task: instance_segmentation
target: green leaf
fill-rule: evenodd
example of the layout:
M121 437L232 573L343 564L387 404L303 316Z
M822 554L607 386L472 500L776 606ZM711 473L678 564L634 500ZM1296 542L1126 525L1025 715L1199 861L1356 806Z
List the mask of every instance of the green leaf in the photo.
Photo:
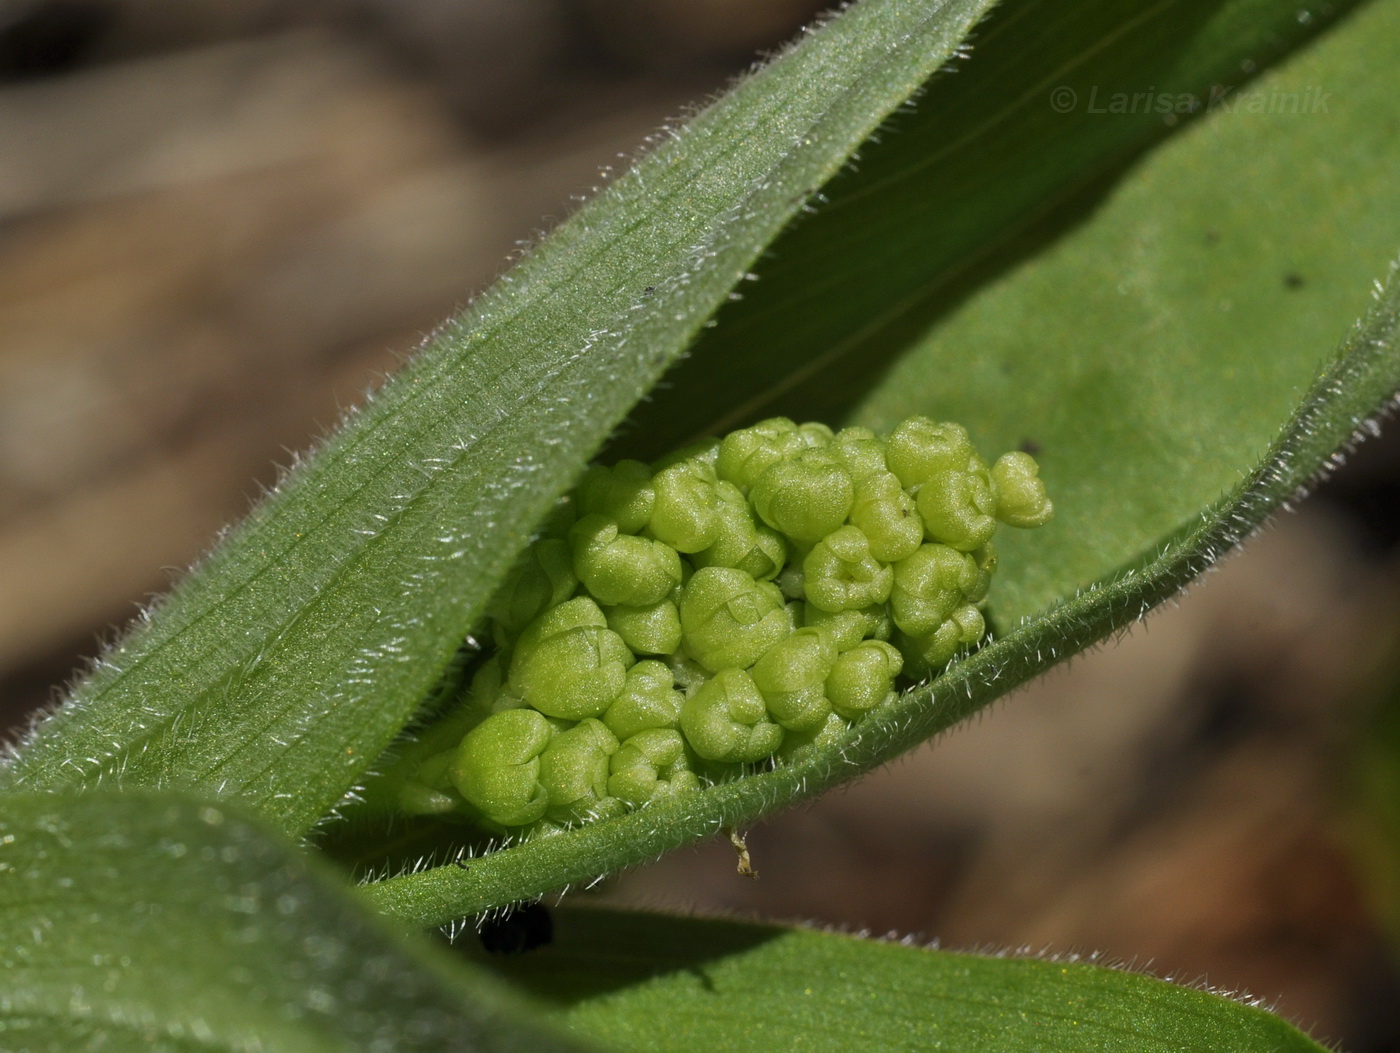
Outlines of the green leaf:
M101 793L9 797L0 824L0 1045L7 1049L144 1051L272 1049L290 1051L576 1050L582 1045L538 1022L538 1013L483 971L467 968L398 935L367 914L322 868L224 806L166 795Z
M414 713L537 521L617 423L677 356L781 227L881 121L945 61L991 0L867 0L805 39L683 127L667 133L639 165L553 234L460 319L450 324L343 429L289 477L141 627L106 654L65 705L36 730L0 778L0 788L73 788L118 781L125 785L189 785L242 796L285 831L302 832L332 808Z
M741 301L727 305L654 397L633 414L634 430L619 448L653 455L707 432L719 432L777 413L832 422L843 419L922 336L973 291L1035 255L1089 216L1132 160L1191 119L1190 114L1158 112L1164 100L1175 111L1185 102L1202 114L1233 104L1225 88L1252 90L1251 77L1359 5L1350 1L1309 8L1284 0L1103 0L1079 4L1023 0L1002 4L970 39L970 60L929 84L923 98L862 149L859 162L822 189L829 202L776 240ZM1260 164L1282 153L1302 122L1332 119L1324 114L1278 114L1255 123L1266 141ZM1330 79L1315 84L1351 116L1370 116L1380 83L1353 97ZM1234 165L1213 173L1220 187L1247 204L1257 197ZM1092 299L1110 284L1061 288L1061 297ZM958 407L957 385L947 385L935 405ZM970 344L958 358L982 358L982 348ZM1395 247L1391 244L1366 264L1373 267ZM1110 112L1118 95L1129 112Z
M1400 245L1390 174L1400 168L1400 138L1389 90L1367 71L1400 65L1400 8L1371 6L1260 87L1333 85L1357 112L1301 117L1285 126L1288 136L1247 124L1265 116L1218 114L1155 153L1093 217L1035 262L1009 274L966 307L981 324L979 339L1008 324L1007 313L1035 304L1034 318L1011 313L1014 324L996 337L996 356L946 351L934 329L880 397L896 401L905 385L1004 446L1023 436L1055 438L1045 473L1057 505L1058 522L1006 545L991 603L1005 634L811 761L721 784L694 796L483 857L467 873L451 867L386 881L372 891L386 910L431 925L512 899L587 880L697 838L738 825L861 774L970 715L1054 663L1121 629L1188 583L1308 484L1400 388L1400 285L1394 278L1339 355L1319 370L1325 352L1364 299L1361 277ZM1274 323L1296 236L1301 255L1324 252L1329 266L1341 267L1355 286L1332 288L1333 278L1321 272L1296 294L1315 297ZM1252 230L1256 235L1216 254L1147 251L1188 241L1204 215L1217 217L1223 231ZM1275 215L1275 198L1221 184L1220 171L1246 170L1263 190L1291 181L1289 201L1312 203L1292 227ZM1115 261L1141 256L1142 266L1115 272L1149 286L1151 311L1102 282ZM1214 321L1220 297L1203 298L1202 289L1229 290L1242 303L1253 297L1239 332ZM1020 614L1042 601L1048 589L1067 598L1019 624L1004 611ZM1358 243L1387 245L1374 259L1348 259ZM1008 385L994 380L1005 361L1023 371ZM1283 168L1266 180L1261 150ZM1014 413L999 416L999 397L1014 399ZM1155 478L1189 494L1156 493ZM1262 347L1249 324L1268 324ZM1106 343L1097 318L1119 335ZM1188 217L1186 233L1175 233L1178 215Z
M990 450L1032 442L1057 508L1057 521L1034 535L1007 530L997 537L1004 577L998 576L995 612L1006 626L1130 562L1237 483L1243 467L1254 465L1316 374L1324 355L1362 306L1362 295L1400 245L1400 206L1395 196L1400 116L1392 90L1364 72L1400 63L1400 8L1381 4L1361 10L1321 44L1259 81L1181 137L1100 200L1092 221L971 295L911 341L902 359L875 383L853 412L858 421L879 428L912 412L955 413ZM1084 299L1065 311L1066 289Z
M553 944L497 966L501 974L553 1003L571 1028L612 1048L678 1053L699 1050L966 1050L1164 1053L1187 1050L1280 1053L1324 1048L1278 1018L1258 1008L1191 988L1075 960L1042 960L957 954L810 930L596 910L558 910Z

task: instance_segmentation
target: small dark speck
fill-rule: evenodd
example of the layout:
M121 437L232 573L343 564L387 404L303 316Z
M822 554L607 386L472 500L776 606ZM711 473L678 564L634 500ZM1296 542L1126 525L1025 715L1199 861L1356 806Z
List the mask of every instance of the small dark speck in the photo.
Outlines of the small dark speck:
M1220 239L1220 233L1212 228L1205 231L1204 240L1207 245L1214 245L1218 243Z
M652 295L655 291L655 286L647 286L643 291L645 295Z
M1033 439L1029 438L1024 438L1019 445L1019 450L1033 457L1038 456L1042 449L1041 444Z
M550 944L553 940L553 924L551 915L545 905L537 903L518 904L499 917L484 924L479 933L479 937L485 950L494 954L519 954Z
M1305 281L1302 275L1295 272L1287 272L1283 278L1283 283L1286 288L1291 289L1298 289L1304 287Z

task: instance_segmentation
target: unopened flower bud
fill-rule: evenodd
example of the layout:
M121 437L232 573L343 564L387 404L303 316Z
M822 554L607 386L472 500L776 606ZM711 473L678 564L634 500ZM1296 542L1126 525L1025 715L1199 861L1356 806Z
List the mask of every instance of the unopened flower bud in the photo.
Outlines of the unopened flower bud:
M824 696L824 683L837 662L837 649L829 635L822 628L799 628L775 645L753 666L751 675L763 696L767 710L774 720L785 728L796 731L812 730L824 723L832 708Z
M640 732L626 739L611 760L608 793L635 808L648 801L662 799L699 788L699 779L691 769L685 739L679 731L668 729L655 729Z
M647 606L666 598L681 582L681 562L675 549L660 541L619 532L617 524L601 515L589 514L580 519L569 533L573 551L573 568L578 578L595 600L601 603L631 606Z
M868 640L839 655L825 684L826 694L834 711L853 721L892 697L894 680L903 667L903 659L896 647L879 640Z
M793 629L792 618L786 610L781 592L771 583L759 583L743 571L731 568L708 567L697 570L682 592L680 610L684 647L693 658L706 668L716 672L728 668L746 668Z
M763 697L750 675L742 669L725 669L706 682L683 704L680 720L686 739L699 756L711 761L730 763L752 763L771 756L783 740L783 729L769 720Z
M569 729L556 733L540 757L540 782L548 794L546 818L561 823L575 822L622 810L609 802L607 787L611 758L618 750L618 739L597 719L586 719Z
M967 602L966 597L977 581L977 566L971 557L948 546L939 544L925 544L912 555L894 565L894 583L890 598L891 613L895 624L909 636L923 636L934 632L952 615L953 611Z
M642 660L628 671L623 691L608 709L602 719L619 740L625 740L642 731L660 728L677 728L682 697L676 689L673 674L667 664L654 660Z
M581 596L549 610L534 621L522 633L511 660L509 680L529 704L547 716L574 720L602 714L622 692L627 669L634 663L634 655L618 635L606 628L606 619L593 600Z
M1003 454L992 467L991 472L996 499L996 517L1008 525L1021 528L1039 527L1049 521L1053 515L1053 505L1049 499L1036 462L1030 455L1020 451Z
M822 450L810 450L770 466L754 483L749 496L757 513L768 525L798 542L815 543L844 524L854 498L854 487L849 473L842 464Z
M893 573L889 565L880 561L872 554L865 534L857 527L848 525L840 527L817 543L802 562L805 598L814 606L830 612L863 608L884 602L889 598L893 582Z
M577 488L580 509L583 514L598 514L616 523L620 532L633 535L646 527L652 516L655 495L652 485L652 473L646 465L634 460L623 460L610 467L595 464L588 469Z
M517 709L491 715L466 735L455 753L450 770L452 781L465 800L490 821L505 826L524 826L542 818L548 804L548 793L539 781L540 759L555 731L542 714L531 709Z
M966 429L957 424L936 422L925 416L915 416L907 419L895 428L887 441L886 460L889 468L899 479L903 487L911 490L921 487L931 479L951 472L964 470L974 451Z

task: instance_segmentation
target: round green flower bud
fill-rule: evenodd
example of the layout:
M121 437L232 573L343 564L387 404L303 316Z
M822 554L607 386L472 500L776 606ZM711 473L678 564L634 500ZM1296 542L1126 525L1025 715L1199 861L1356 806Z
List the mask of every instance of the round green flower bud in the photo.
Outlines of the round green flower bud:
M686 700L681 709L680 725L688 743L699 756L707 760L728 763L753 763L771 756L782 742L783 729L769 720L763 697L750 675L742 669L732 668L720 671Z
M833 441L837 443L855 443L875 441L883 446L884 442L873 430L860 425L850 425L833 434Z
M765 695L765 700L769 713L773 720L788 731L805 732L820 729L834 710L825 695L823 685L819 684L801 691Z
M674 688L674 678L671 670L665 663L655 660L644 660L637 663L628 671L625 686L620 696L608 709L602 719L619 740L625 740L644 730L678 727L679 713L683 698Z
M838 656L836 645L825 629L805 626L795 630L768 650L752 667L751 676L762 693L798 691L824 682L835 664Z
M750 675L764 697L766 708L774 720L789 730L800 731L812 730L822 725L832 708L824 696L824 683L836 664L838 652L834 642L824 629L805 627L796 630L776 644L755 663Z
M424 784L410 780L401 785L396 801L397 809L405 815L415 816L447 815L459 811L462 806L462 799L459 795L432 788Z
M850 523L861 530L867 537L872 555L884 562L894 562L908 557L923 543L925 530L923 521L916 509L915 501L901 485L898 477L883 469L869 474L857 483L853 505L849 515Z
M989 472L982 469L940 474L925 482L918 492L917 508L924 521L925 531L930 540L945 544L964 552L972 551L988 543L995 532L996 524L994 516L997 506Z
M1043 525L1053 517L1053 505L1048 497L1044 483L1039 478L1039 466L1031 456L1023 452L1010 452L1002 455L992 467L991 474L996 501L996 518L1010 526L1021 528L1031 528Z
M998 558L993 544L989 542L970 554L977 568L977 580L967 593L966 598L970 604L980 603L988 594L998 563Z
M720 527L715 542L708 548L693 556L696 567L719 566L741 569L759 581L770 580L782 570L786 560L787 547L781 535L764 524L756 522L747 500L737 486L722 479L717 485L716 492L720 499Z
M775 580L784 597L794 601L806 601L805 582L802 559L794 558L794 561L788 564Z
M985 624L980 612L974 606L966 605L956 609L949 618L932 633L919 636L900 634L895 641L906 661L906 671L912 676L926 676L945 666L960 648L977 643L985 632Z
M733 668L747 668L793 629L793 624L779 589L769 582L759 583L746 573L733 568L707 567L696 571L682 592L679 606L683 635L683 646L689 655L712 672Z
M678 608L670 598L645 606L611 606L604 609L608 627L618 634L634 653L664 655L674 652L680 645L682 635Z
M599 515L589 514L580 519L570 532L574 572L593 597L601 603L631 606L647 606L666 598L681 582L681 563L676 550L661 541L620 533L616 523Z
M570 598L579 584L573 569L573 558L568 544L559 538L546 538L532 544L522 554L516 565L488 604L488 612L509 641L540 613Z
M506 677L503 653L499 651L479 668L473 678L471 686L472 705L484 715L496 712L524 707L527 703Z
M819 725L803 732L787 732L776 755L787 763L799 763L817 754L833 749L850 728L849 722L834 712L828 710L825 720Z
M803 626L820 628L827 632L841 653L868 639L888 639L893 628L887 605L883 603L875 604L868 607L829 613L808 603L803 606L800 622Z
M546 611L523 631L511 660L509 682L529 704L548 716L575 720L602 714L623 691L627 669L634 663L634 656L620 636L606 628L606 620L595 602L586 597L579 597Z
M823 450L810 450L775 464L766 469L754 484L749 495L756 512L768 525L798 542L815 543L845 523L854 498L854 488L849 471Z
M685 446L653 462L650 469L654 474L685 461L694 461L713 468L719 455L720 440L711 437L707 437Z
M368 779L362 791L365 803L372 809L387 799L399 811L409 814L443 814L461 809L462 799L452 784L450 770L462 738L489 715L473 693L426 727L415 729L412 739L395 743L392 760Z
M548 793L540 782L540 757L556 732L542 714L531 709L517 709L491 715L465 736L457 749L449 769L451 781L463 798L488 820L501 826L523 826L543 818L548 802Z
M539 781L549 797L545 817L555 822L566 823L596 817L609 807L605 803L611 758L618 750L618 739L597 719L585 719L570 729L557 732L539 758Z
M964 427L956 424L936 422L926 416L914 416L903 421L891 434L887 442L886 461L888 467L898 478L903 487L912 490L939 476L964 470L975 451Z
M707 548L715 542L721 528L721 501L716 491L718 480L712 466L702 461L690 459L678 462L657 472L653 479L655 497L649 531L654 537L682 553L695 553Z
M905 634L916 637L933 633L961 606L966 603L966 596L977 583L978 574L976 565L971 556L942 544L925 544L911 556L894 565L894 582L890 597L891 614L895 623Z
M582 514L597 514L614 521L622 533L634 534L646 527L652 516L655 494L651 484L652 474L646 464L633 460L622 460L610 468L599 465L590 466L577 487L578 503Z
M825 691L833 709L843 717L855 720L892 697L894 680L903 668L903 659L898 650L886 642L878 640L868 640L840 655L825 683Z
M608 793L635 808L651 800L664 798L701 788L699 779L691 769L684 736L678 731L671 729L653 729L640 732L626 739L611 760Z
M886 444L867 428L852 426L843 429L835 435L827 451L846 468L859 489L859 483L870 475L887 473L886 458Z
M451 748L428 755L413 765L413 771L394 780L397 785L394 804L398 811L410 815L441 815L459 811L464 801L451 781L451 769L456 757L456 748L467 728L463 727Z
M820 609L833 612L850 609L857 609L884 602L889 598L893 582L893 573L890 567L872 555L866 535L858 527L847 525L832 532L814 546L803 561L804 590L807 601Z
M573 629L587 627L602 627L606 625L606 620L599 605L590 597L580 596L551 607L539 615L521 632L516 650L534 646L550 636Z
M732 432L722 440L715 466L719 478L747 491L770 466L793 456L810 445L795 423L787 418L779 417L762 421L750 427Z

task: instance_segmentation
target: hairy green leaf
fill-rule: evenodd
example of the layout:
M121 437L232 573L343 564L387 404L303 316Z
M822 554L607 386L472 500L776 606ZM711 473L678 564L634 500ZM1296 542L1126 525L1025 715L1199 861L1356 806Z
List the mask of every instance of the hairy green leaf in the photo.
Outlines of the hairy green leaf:
M342 889L332 873L222 805L163 794L96 792L84 794L8 797L0 826L0 1048L33 1050L96 1049L119 1051L254 1050L314 1051L571 1050L585 1048L545 1023L495 979L394 933Z
M349 424L304 463L133 633L106 654L65 705L36 730L0 776L0 788L23 789L176 784L241 795L285 831L303 832L336 803L411 716L483 608L486 598L551 502L739 281L765 245L873 129L949 57L991 0L867 0L806 38L682 127L666 132L641 162L552 235L461 318L445 327Z
M803 929L573 908L557 912L553 944L496 966L502 974L552 1003L572 1029L612 1048L677 1053L704 1050L964 1050L1162 1053L1184 1050L1229 1050L1233 1053L1318 1053L1323 1048L1269 1012L1213 994L1081 961L973 956Z
M1226 253L1144 256L1142 267L1124 274L1155 285L1147 328L1134 330L1121 320L1118 340L1075 344L1074 336L1116 291L1083 264L1115 239L1154 229L1165 242L1178 219L1223 211L1220 222L1271 230L1278 225L1271 197L1230 196L1217 175L1225 167L1245 167L1261 143L1246 121L1263 115L1221 114L1155 154L1108 204L1045 257L989 289L983 310L993 317L1031 296L1040 314L1022 320L1017 405L1024 415L1004 423L1004 437L1057 435L1063 443L1045 474L1061 520L1006 548L992 602L995 617L1006 577L1013 583L1010 609L1019 613L1059 570L1039 563L1081 546L1062 523L1091 532L1088 544L1105 548L1098 574L1127 563L1129 568L1074 590L1086 568L1074 563L1056 582L1064 600L1020 624L1006 617L1000 639L956 664L930 685L907 694L890 716L864 723L845 741L815 759L712 787L703 794L480 858L467 873L452 867L394 879L374 890L386 909L429 924L593 877L760 815L861 773L954 724L1050 665L1120 629L1181 588L1296 494L1358 430L1389 404L1400 383L1400 286L1394 279L1331 363L1319 366L1325 350L1362 303L1363 289L1335 290L1319 275L1315 299L1286 326L1270 326L1267 346L1209 322L1220 301L1201 298L1201 288L1234 289L1248 276L1263 275L1256 319L1279 307L1268 291L1283 284L1278 235L1248 239ZM1391 231L1387 255L1400 243L1400 226L1387 179L1400 163L1393 102L1367 70L1400 62L1399 11L1378 5L1359 14L1310 53L1261 85L1324 82L1372 116L1351 121L1298 118L1272 140L1276 156L1310 159L1286 169L1297 193L1315 202L1307 223L1340 243L1333 260L1379 225ZM944 354L933 336L900 369L950 416L993 431L996 398L980 396L986 371L970 355ZM1154 473L1193 484L1194 506L1152 498ZM1365 162L1341 189L1327 158L1341 150ZM1078 380L1066 390L1055 386L1060 357ZM968 378L966 386L940 381L954 366ZM1196 348L1189 336L1196 329L1211 334L1209 347ZM1176 419L1159 417L1153 407L1159 396ZM1317 241L1299 234L1299 252L1312 252ZM1078 383L1088 404L1066 403ZM1161 335L1164 319L1174 319L1182 331ZM1149 519L1158 531L1146 539L1137 531ZM883 398L900 399L901 384L891 383ZM1213 398L1211 386L1229 388L1230 399ZM1154 550L1154 540L1175 526L1168 542ZM1171 468L1154 463L1157 456L1174 458ZM1062 485L1076 505L1065 509ZM1078 427L1095 441L1076 441ZM1166 445L1163 433L1185 437ZM1172 280L1185 269L1193 281ZM1049 361L1035 365L1048 344Z

